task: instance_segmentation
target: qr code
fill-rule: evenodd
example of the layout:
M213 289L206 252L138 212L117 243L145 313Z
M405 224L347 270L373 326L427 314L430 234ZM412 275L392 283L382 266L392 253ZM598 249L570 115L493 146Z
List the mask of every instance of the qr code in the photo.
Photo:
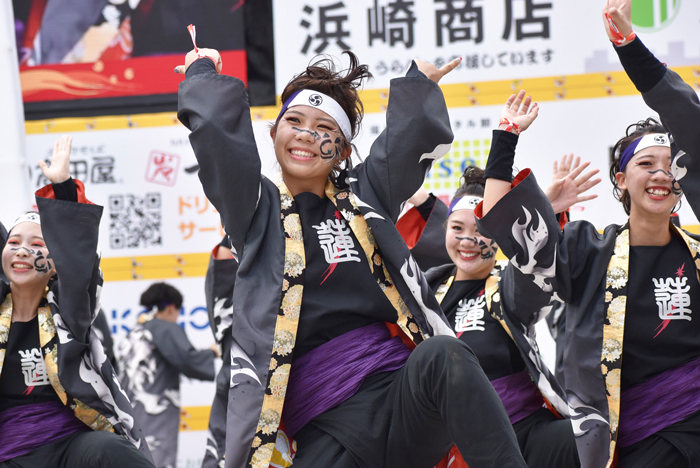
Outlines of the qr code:
M110 230L110 245L112 249L119 249L157 246L162 245L161 224L162 226L161 193L148 193L143 198L132 194L110 195L109 200Z

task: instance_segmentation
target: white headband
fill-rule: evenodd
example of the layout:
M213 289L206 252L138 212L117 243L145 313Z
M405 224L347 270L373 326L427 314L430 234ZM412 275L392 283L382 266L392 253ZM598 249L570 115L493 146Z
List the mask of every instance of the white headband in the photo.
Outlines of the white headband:
M305 89L298 92L283 109L283 111L292 107L301 105L313 107L320 109L331 117L336 121L347 141L351 141L352 135L350 121L347 115L338 102L331 97L317 91Z
M645 135L628 146L623 152L620 158L620 164L619 162L620 171L623 171L632 157L641 151L650 147L658 147L658 146L670 148L670 140L668 135L660 133L651 133Z
M8 230L8 235L18 224L26 222L32 222L38 225L41 225L40 221L40 217L38 213L30 212L22 215L15 220Z
M452 202L449 208L448 215L455 211L460 210L474 210L484 198L473 196L464 196Z

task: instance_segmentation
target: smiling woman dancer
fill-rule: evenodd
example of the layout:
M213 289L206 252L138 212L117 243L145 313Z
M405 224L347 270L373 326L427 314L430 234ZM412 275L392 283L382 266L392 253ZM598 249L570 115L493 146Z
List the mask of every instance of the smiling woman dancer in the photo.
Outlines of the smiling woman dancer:
M215 50L201 49L186 56L187 79L180 86L178 118L191 130L190 140L200 165L199 175L206 194L221 214L223 224L241 261L235 284L231 351L232 363L227 424L226 467L268 467L271 461L277 466L311 467L432 467L456 443L471 467L526 467L504 409L470 349L454 337L426 283L394 225L404 202L416 191L433 161L448 152L453 137L442 92L436 82L459 64L457 60L440 69L423 62L413 62L405 77L392 80L387 115L387 129L378 137L364 163L350 170L349 160L363 111L356 90L369 73L350 52L347 73L336 72L330 60L320 60L292 79L282 94L283 108L270 133L282 174L277 184L263 177L243 82L220 74L220 57Z
M700 103L695 92L672 71L664 68L631 32L630 1L616 0L605 6L613 25L622 34L611 34L624 67L650 106L659 113L682 151L678 152L665 130L650 120L631 125L626 135L615 145L611 179L630 220L623 226L610 225L601 236L589 222L570 222L561 233L543 195L529 170L522 171L511 184L510 174L517 135L506 131L507 124L499 132L503 145L490 153L484 203L476 209L479 229L495 238L515 268L513 293L504 297L523 324L530 324L545 314L555 301L566 301L566 350L564 354L565 385L583 468L601 468L617 464L618 468L700 467L700 349L698 321L692 320L693 306L700 301L697 266L700 252L698 237L676 228L668 219L682 197L681 187L697 216L699 211L697 156L700 143L696 126L700 119ZM525 114L518 109L523 94L509 100L504 111L518 125Z
M90 326L99 310L99 293L102 283L97 252L98 230L102 209L86 200L82 183L69 177L69 163L72 137L63 137L55 145L50 167L40 162L44 175L52 184L37 191L36 198L39 213L31 212L22 216L10 227L6 245L2 252L2 266L10 284L0 282L0 444L0 468L81 467L153 467L147 447L140 430L135 428L131 406L119 384L101 343Z
M553 376L543 363L534 341L528 340L521 330L504 311L500 291L511 288L509 280L498 282L503 268L495 262L498 245L478 231L473 210L483 198L485 181L483 169L473 166L465 168L462 178L463 183L456 192L449 208L437 209L442 202L426 192L419 191L411 200L419 204L404 216L397 226L401 232L431 239L437 239L437 233L426 232L442 223L442 241L438 243L428 241L424 242L425 251L430 247L436 252L445 247L451 262L428 270L425 275L456 335L474 351L482 367L502 400L514 429L522 452L529 467L579 467L577 451L570 420L560 418L545 407L543 395L564 414L569 413L560 396L562 392ZM547 191L554 210L561 213L574 204L597 197L583 194L601 180L591 179L599 170L582 173L590 163L586 162L556 181ZM450 466L456 468L464 466L458 456ZM432 212L433 222L423 220L423 214Z

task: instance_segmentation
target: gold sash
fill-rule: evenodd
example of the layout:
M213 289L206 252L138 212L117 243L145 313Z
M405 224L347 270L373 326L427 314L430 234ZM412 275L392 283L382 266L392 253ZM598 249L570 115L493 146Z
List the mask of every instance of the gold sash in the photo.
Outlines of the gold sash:
M276 447L290 447L285 434L279 432L283 408L291 367L293 349L295 345L304 286L305 256L302 228L297 205L281 177L276 184L280 193L281 221L285 236L285 257L282 301L277 316L272 353L262 408L249 456L249 465L254 468L268 468L271 459L280 460L289 458ZM381 251L358 206L354 195L349 188L341 190L328 181L325 188L326 195L336 207L350 227L366 255L371 271L378 284L397 312L397 323L404 334L417 344L423 340L424 336L397 290L385 266Z

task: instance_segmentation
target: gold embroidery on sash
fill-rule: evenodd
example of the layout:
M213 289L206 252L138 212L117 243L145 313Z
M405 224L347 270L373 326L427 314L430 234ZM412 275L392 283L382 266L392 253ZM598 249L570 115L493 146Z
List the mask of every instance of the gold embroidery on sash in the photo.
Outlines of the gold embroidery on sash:
M614 457L618 435L618 431L620 404L620 394L622 351L624 336L624 326L626 310L627 288L629 265L629 227L625 226L621 232L616 236L614 251L608 266L605 289L605 309L606 313L603 325L603 337L601 357L601 369L605 384L608 403L610 440L608 468L612 465Z

